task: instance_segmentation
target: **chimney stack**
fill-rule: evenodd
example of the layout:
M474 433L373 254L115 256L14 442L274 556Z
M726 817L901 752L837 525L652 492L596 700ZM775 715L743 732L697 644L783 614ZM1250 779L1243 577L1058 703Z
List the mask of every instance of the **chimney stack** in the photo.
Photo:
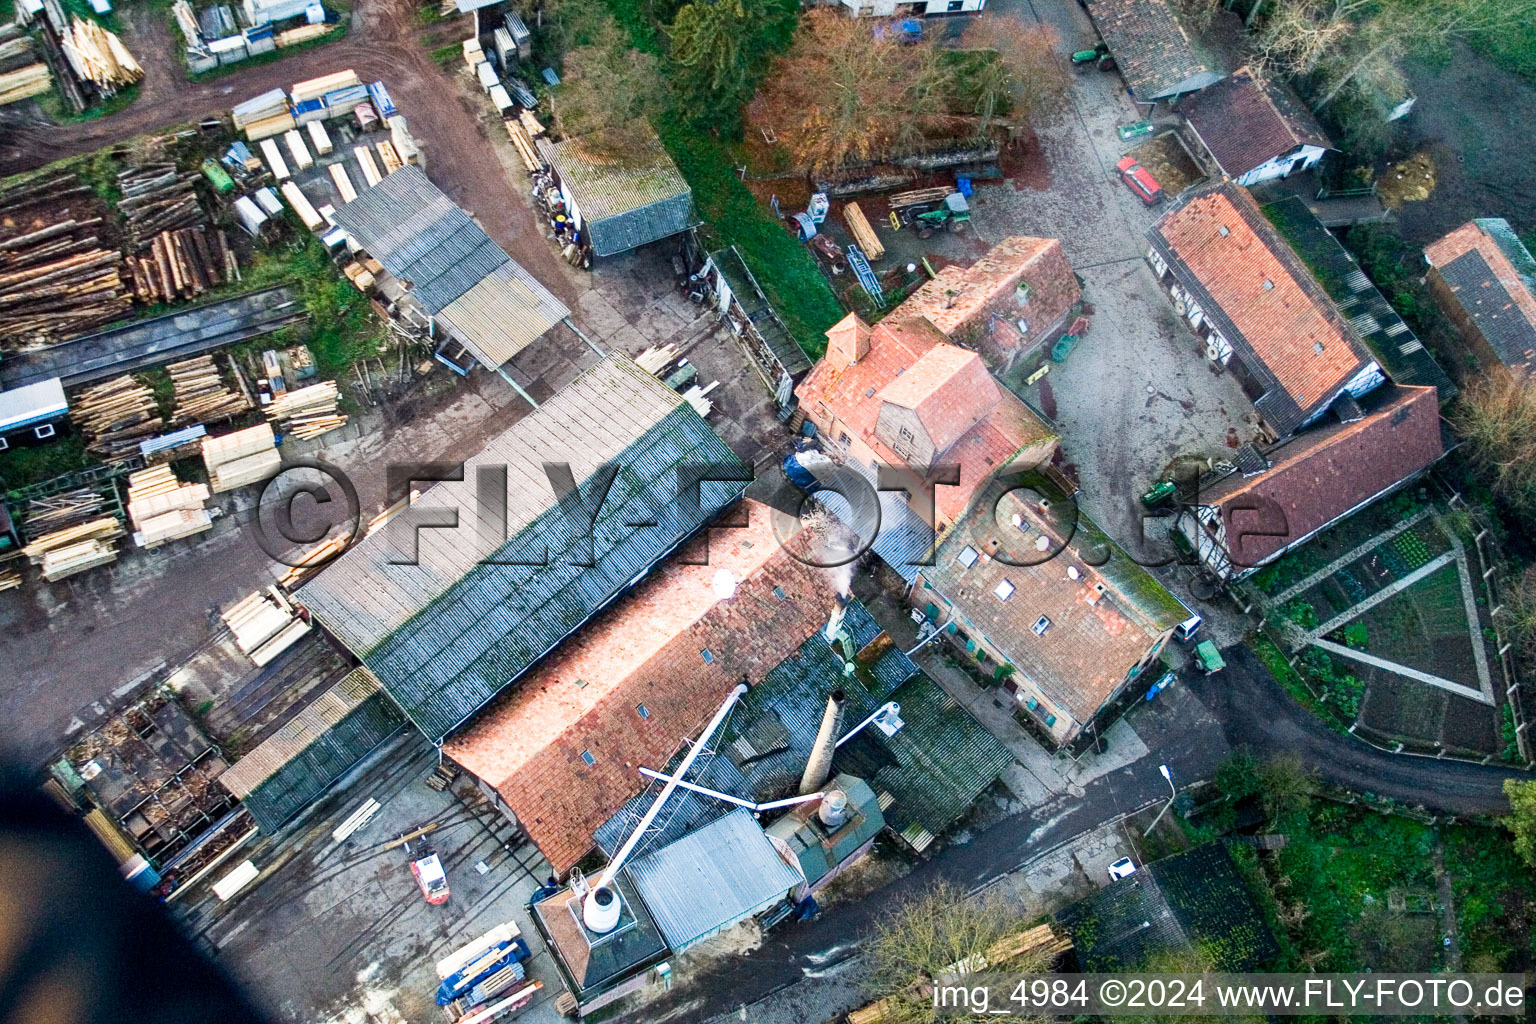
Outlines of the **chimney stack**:
M841 728L846 695L842 689L836 689L831 694L816 739L803 774L799 790L800 795L808 795L818 792L830 776L831 767L839 732Z
M828 829L834 831L842 826L847 820L847 809L848 799L845 793L840 790L830 790L822 799L818 808L818 816L822 824Z

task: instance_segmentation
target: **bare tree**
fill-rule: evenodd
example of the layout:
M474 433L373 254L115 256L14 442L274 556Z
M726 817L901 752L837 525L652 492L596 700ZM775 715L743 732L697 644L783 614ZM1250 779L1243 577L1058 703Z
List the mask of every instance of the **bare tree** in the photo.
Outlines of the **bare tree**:
M811 171L827 171L858 162L884 159L913 149L944 125L952 71L932 42L900 43L895 32L879 32L870 20L847 18L828 10L805 15L789 52L777 61L752 108L752 120L784 141L796 163Z
M1050 954L1037 952L995 963L1001 948L1007 948L1009 937L1024 930L1025 923L1017 905L995 894L969 899L964 891L944 881L882 916L866 946L874 988L889 994L884 1007L887 1024L928 1024L941 1018L931 999L924 996L924 986L944 974L984 968L1019 973L1036 973L1048 969ZM956 1019L946 1011L945 1020Z
M978 131L983 134L1000 112L1006 111L1012 123L1054 115L1068 85L1068 75L1055 49L1060 44L1060 36L1048 26L1041 24L1030 25L1017 18L982 18L972 22L962 35L962 44L968 49L995 56L977 66L973 84L976 94L974 111L979 117Z
M1526 372L1518 372L1501 366L1484 373L1467 384L1451 422L1465 439L1467 450L1473 462L1487 474L1494 489L1514 506L1525 511L1536 510L1536 377Z

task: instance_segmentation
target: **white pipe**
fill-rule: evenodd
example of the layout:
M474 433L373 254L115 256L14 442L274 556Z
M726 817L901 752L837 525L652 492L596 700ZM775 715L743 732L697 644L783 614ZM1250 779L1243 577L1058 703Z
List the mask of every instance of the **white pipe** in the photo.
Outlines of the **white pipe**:
M737 685L707 725L671 778L593 886L594 890L610 885L617 871L636 846L644 832L654 821L662 806L675 790L693 762L737 702L748 690L746 682Z
M758 812L820 799L825 794L821 792L758 804L744 799L702 786L641 766L637 771L650 778L665 781L675 781L679 787Z
M892 701L883 705L872 714L862 721L836 742L834 749L841 746L853 737L880 716L889 712L899 711L899 703Z

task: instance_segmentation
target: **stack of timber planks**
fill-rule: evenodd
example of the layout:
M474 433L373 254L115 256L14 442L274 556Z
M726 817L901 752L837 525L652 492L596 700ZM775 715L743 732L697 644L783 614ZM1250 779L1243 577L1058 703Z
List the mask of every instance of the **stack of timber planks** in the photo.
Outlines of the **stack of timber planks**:
M27 500L24 512L25 529L28 536L39 537L112 514L108 501L102 492L85 487Z
M0 75L0 106L11 104L48 92L52 87L52 79L48 67L42 63L33 63L17 70Z
M22 578L19 571L7 569L8 570L0 570L0 592L21 586Z
M145 302L173 302L198 296L235 277L235 257L223 231L206 226L160 232L144 247L145 255L127 257L127 263L136 297Z
M41 567L44 578L50 582L56 582L74 574L117 560L116 539L125 533L117 518L106 516L46 534L21 549L32 563Z
M174 403L171 423L176 426L198 423L210 423L228 419L249 410L252 406L245 395L227 386L212 355L202 355L189 360L171 364L166 368L171 378L174 391Z
M843 211L844 219L855 240L869 260L879 260L885 256L885 251L874 230L856 202L848 202Z
M233 633L238 647L258 666L264 666L310 630L310 625L298 617L293 606L276 587L268 587L266 591L258 591L241 600L222 613L223 620Z
M271 425L265 423L226 435L205 438L203 442L203 457L213 492L220 493L263 480L277 474L281 466L281 457L275 446L275 436Z
M525 128L517 119L507 118L504 122L504 126L510 139L529 173L536 173L543 169L543 162L534 148Z
M122 254L116 249L101 246L101 217L77 220L56 204L85 197L91 192L73 172L43 175L0 193L0 232L12 225L24 225L25 231L0 240L0 342L27 347L50 344L127 316L132 303L121 276ZM53 220L46 210L49 205L56 206Z
M139 547L152 548L167 542L211 529L212 519L205 506L209 496L208 487L200 484L186 484L176 478L168 465L160 465L130 475L128 483L128 515L135 528L134 541Z
M382 140L375 144L386 176L401 168L403 163L390 140Z
M310 439L340 427L347 422L347 417L337 411L338 391L335 382L327 381L296 390L285 392L267 407L266 414L273 422L281 427L284 433L300 439Z
M106 95L111 95L121 88L137 82L143 77L143 70L115 34L103 28L99 24L76 15L70 26L61 33L61 46L72 69L79 79L93 83Z
M117 206L124 216L133 239L140 242L161 232L206 224L208 217L198 200L194 185L199 174L179 172L173 162L147 164L120 172L117 176L117 183L123 197Z
M164 424L150 389L131 376L122 376L84 390L71 400L70 418L87 438L87 449L109 462L121 462L139 454L139 441L162 431Z

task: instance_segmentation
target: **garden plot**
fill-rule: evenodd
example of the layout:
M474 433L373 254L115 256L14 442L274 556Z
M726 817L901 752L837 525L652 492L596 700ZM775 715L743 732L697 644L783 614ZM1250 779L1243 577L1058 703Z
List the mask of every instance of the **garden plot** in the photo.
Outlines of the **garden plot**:
M1291 649L1302 652L1296 665L1342 724L1387 742L1478 756L1495 753L1502 747L1499 709L1483 639L1486 609L1480 606L1480 585L1463 544L1430 509L1399 501L1379 515L1348 523L1298 567L1281 563L1253 581L1271 621L1279 621Z

